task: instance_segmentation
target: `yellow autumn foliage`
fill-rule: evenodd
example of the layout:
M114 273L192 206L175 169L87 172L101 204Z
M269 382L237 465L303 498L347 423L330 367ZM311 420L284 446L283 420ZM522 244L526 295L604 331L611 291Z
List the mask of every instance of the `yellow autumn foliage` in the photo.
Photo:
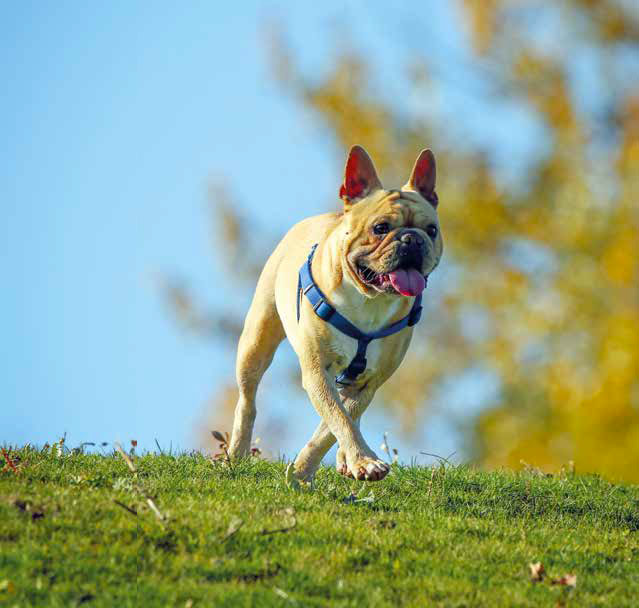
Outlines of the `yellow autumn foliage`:
M553 471L573 460L578 470L598 472L616 478L639 482L639 79L588 92L590 96L607 95L607 114L594 120L580 109L569 65L570 45L589 44L605 80L613 72L616 44L637 50L639 43L639 12L622 2L578 0L544 8L558 12L566 32L566 52L557 56L545 53L526 36L526 21L516 21L519 9L533 6L527 1L492 0L488 2L462 1L469 37L479 61L491 61L491 70L481 72L494 86L532 110L544 126L550 145L544 157L521 177L522 185L505 185L499 182L481 150L470 150L446 139L446 132L427 121L404 121L401 99L386 103L366 88L376 71L369 58L346 53L322 81L308 81L296 71L294 57L278 46L275 60L288 69L278 72L285 86L320 117L344 148L359 142L369 150L382 174L398 182L424 144L436 150L446 262L439 295L428 293L427 322L403 366L383 391L384 402L403 414L406 428L413 428L422 418L435 387L478 365L499 378L499 394L473 421L468 439L473 459L487 467L520 467L522 461ZM423 91L436 76L425 79L414 70L415 90ZM481 317L483 330L468 330L469 318Z

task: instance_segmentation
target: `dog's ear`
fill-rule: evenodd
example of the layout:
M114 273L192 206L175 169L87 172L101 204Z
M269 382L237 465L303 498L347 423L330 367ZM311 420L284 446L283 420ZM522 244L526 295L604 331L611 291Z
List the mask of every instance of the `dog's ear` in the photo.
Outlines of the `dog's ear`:
M420 193L423 198L430 202L433 207L437 207L438 201L437 195L435 191L436 173L436 165L434 155L430 149L424 149L419 155L416 161L410 177L407 183L401 190L412 190Z
M365 150L359 145L355 145L351 149L349 153L345 168L344 180L339 192L339 195L346 205L351 205L369 194L373 191L382 187L371 158Z

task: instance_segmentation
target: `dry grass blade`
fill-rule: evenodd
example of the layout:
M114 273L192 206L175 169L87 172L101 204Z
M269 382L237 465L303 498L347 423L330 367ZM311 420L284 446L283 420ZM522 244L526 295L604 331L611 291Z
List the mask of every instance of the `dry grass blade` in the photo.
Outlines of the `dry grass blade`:
M113 502L117 505L124 509L131 514L135 516L139 515L138 514L136 510L131 507L130 507L124 503L114 499Z
M143 497L151 510L161 522L166 522L166 517L161 512L148 494L137 481L137 478L135 486L137 490ZM116 442L115 447L125 461L132 473L136 476L137 472L136 468L131 459L122 448L120 444Z
M287 593L283 590L277 587L273 587L273 592L284 600L297 606L298 602Z
M226 534L223 536L222 541L226 541L236 533L243 525L244 521L238 517L234 517L230 522Z
M166 517L160 512L158 508L150 497L146 496L148 497L145 497L147 503L150 508L159 520L163 522L166 521Z
M137 472L135 466L130 458L122 448L120 444L116 442L115 445L116 450L117 450L125 461L131 471L131 472L135 473Z
M430 499L433 487L433 483L435 474L435 469L436 468L432 467L431 472L431 474L428 486L427 499Z
M446 464L452 466L452 464L449 459L456 453L454 452L447 457L444 457L436 454L423 451L420 451L420 454L431 457L437 459L440 465Z

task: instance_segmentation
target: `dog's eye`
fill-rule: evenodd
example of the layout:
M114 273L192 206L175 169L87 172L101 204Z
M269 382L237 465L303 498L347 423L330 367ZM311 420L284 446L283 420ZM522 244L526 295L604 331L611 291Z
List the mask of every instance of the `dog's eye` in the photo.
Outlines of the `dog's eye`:
M432 239L436 238L436 237L438 233L438 229L436 225L432 224L426 228L427 235Z
M376 224L373 228L373 230L374 234L379 235L387 234L390 230L390 224L386 222L381 222L383 223Z

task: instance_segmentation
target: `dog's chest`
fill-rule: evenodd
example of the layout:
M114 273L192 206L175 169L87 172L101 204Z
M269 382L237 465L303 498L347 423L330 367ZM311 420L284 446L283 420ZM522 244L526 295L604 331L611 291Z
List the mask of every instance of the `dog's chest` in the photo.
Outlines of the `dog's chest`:
M357 341L343 334L334 328L331 328L332 338L330 348L333 358L331 366L331 373L337 376L348 367L354 358L357 352ZM365 371L358 375L355 384L364 384L382 368L384 364L384 353L383 348L385 339L374 340L368 344L366 351L366 367Z
M334 304L337 310L344 311L345 316L364 333L371 334L388 325L399 312L400 301L392 302L390 306L376 309L372 307L363 314L357 314L359 311L352 304L341 298L339 294L332 294ZM366 361L365 371L358 375L353 385L360 386L364 384L381 370L392 366L393 353L395 349L389 347L394 340L392 336L373 340L368 344L365 355ZM332 325L327 325L331 335L328 347L332 355L331 368L331 373L337 376L343 372L351 363L357 353L358 341L346 335Z

